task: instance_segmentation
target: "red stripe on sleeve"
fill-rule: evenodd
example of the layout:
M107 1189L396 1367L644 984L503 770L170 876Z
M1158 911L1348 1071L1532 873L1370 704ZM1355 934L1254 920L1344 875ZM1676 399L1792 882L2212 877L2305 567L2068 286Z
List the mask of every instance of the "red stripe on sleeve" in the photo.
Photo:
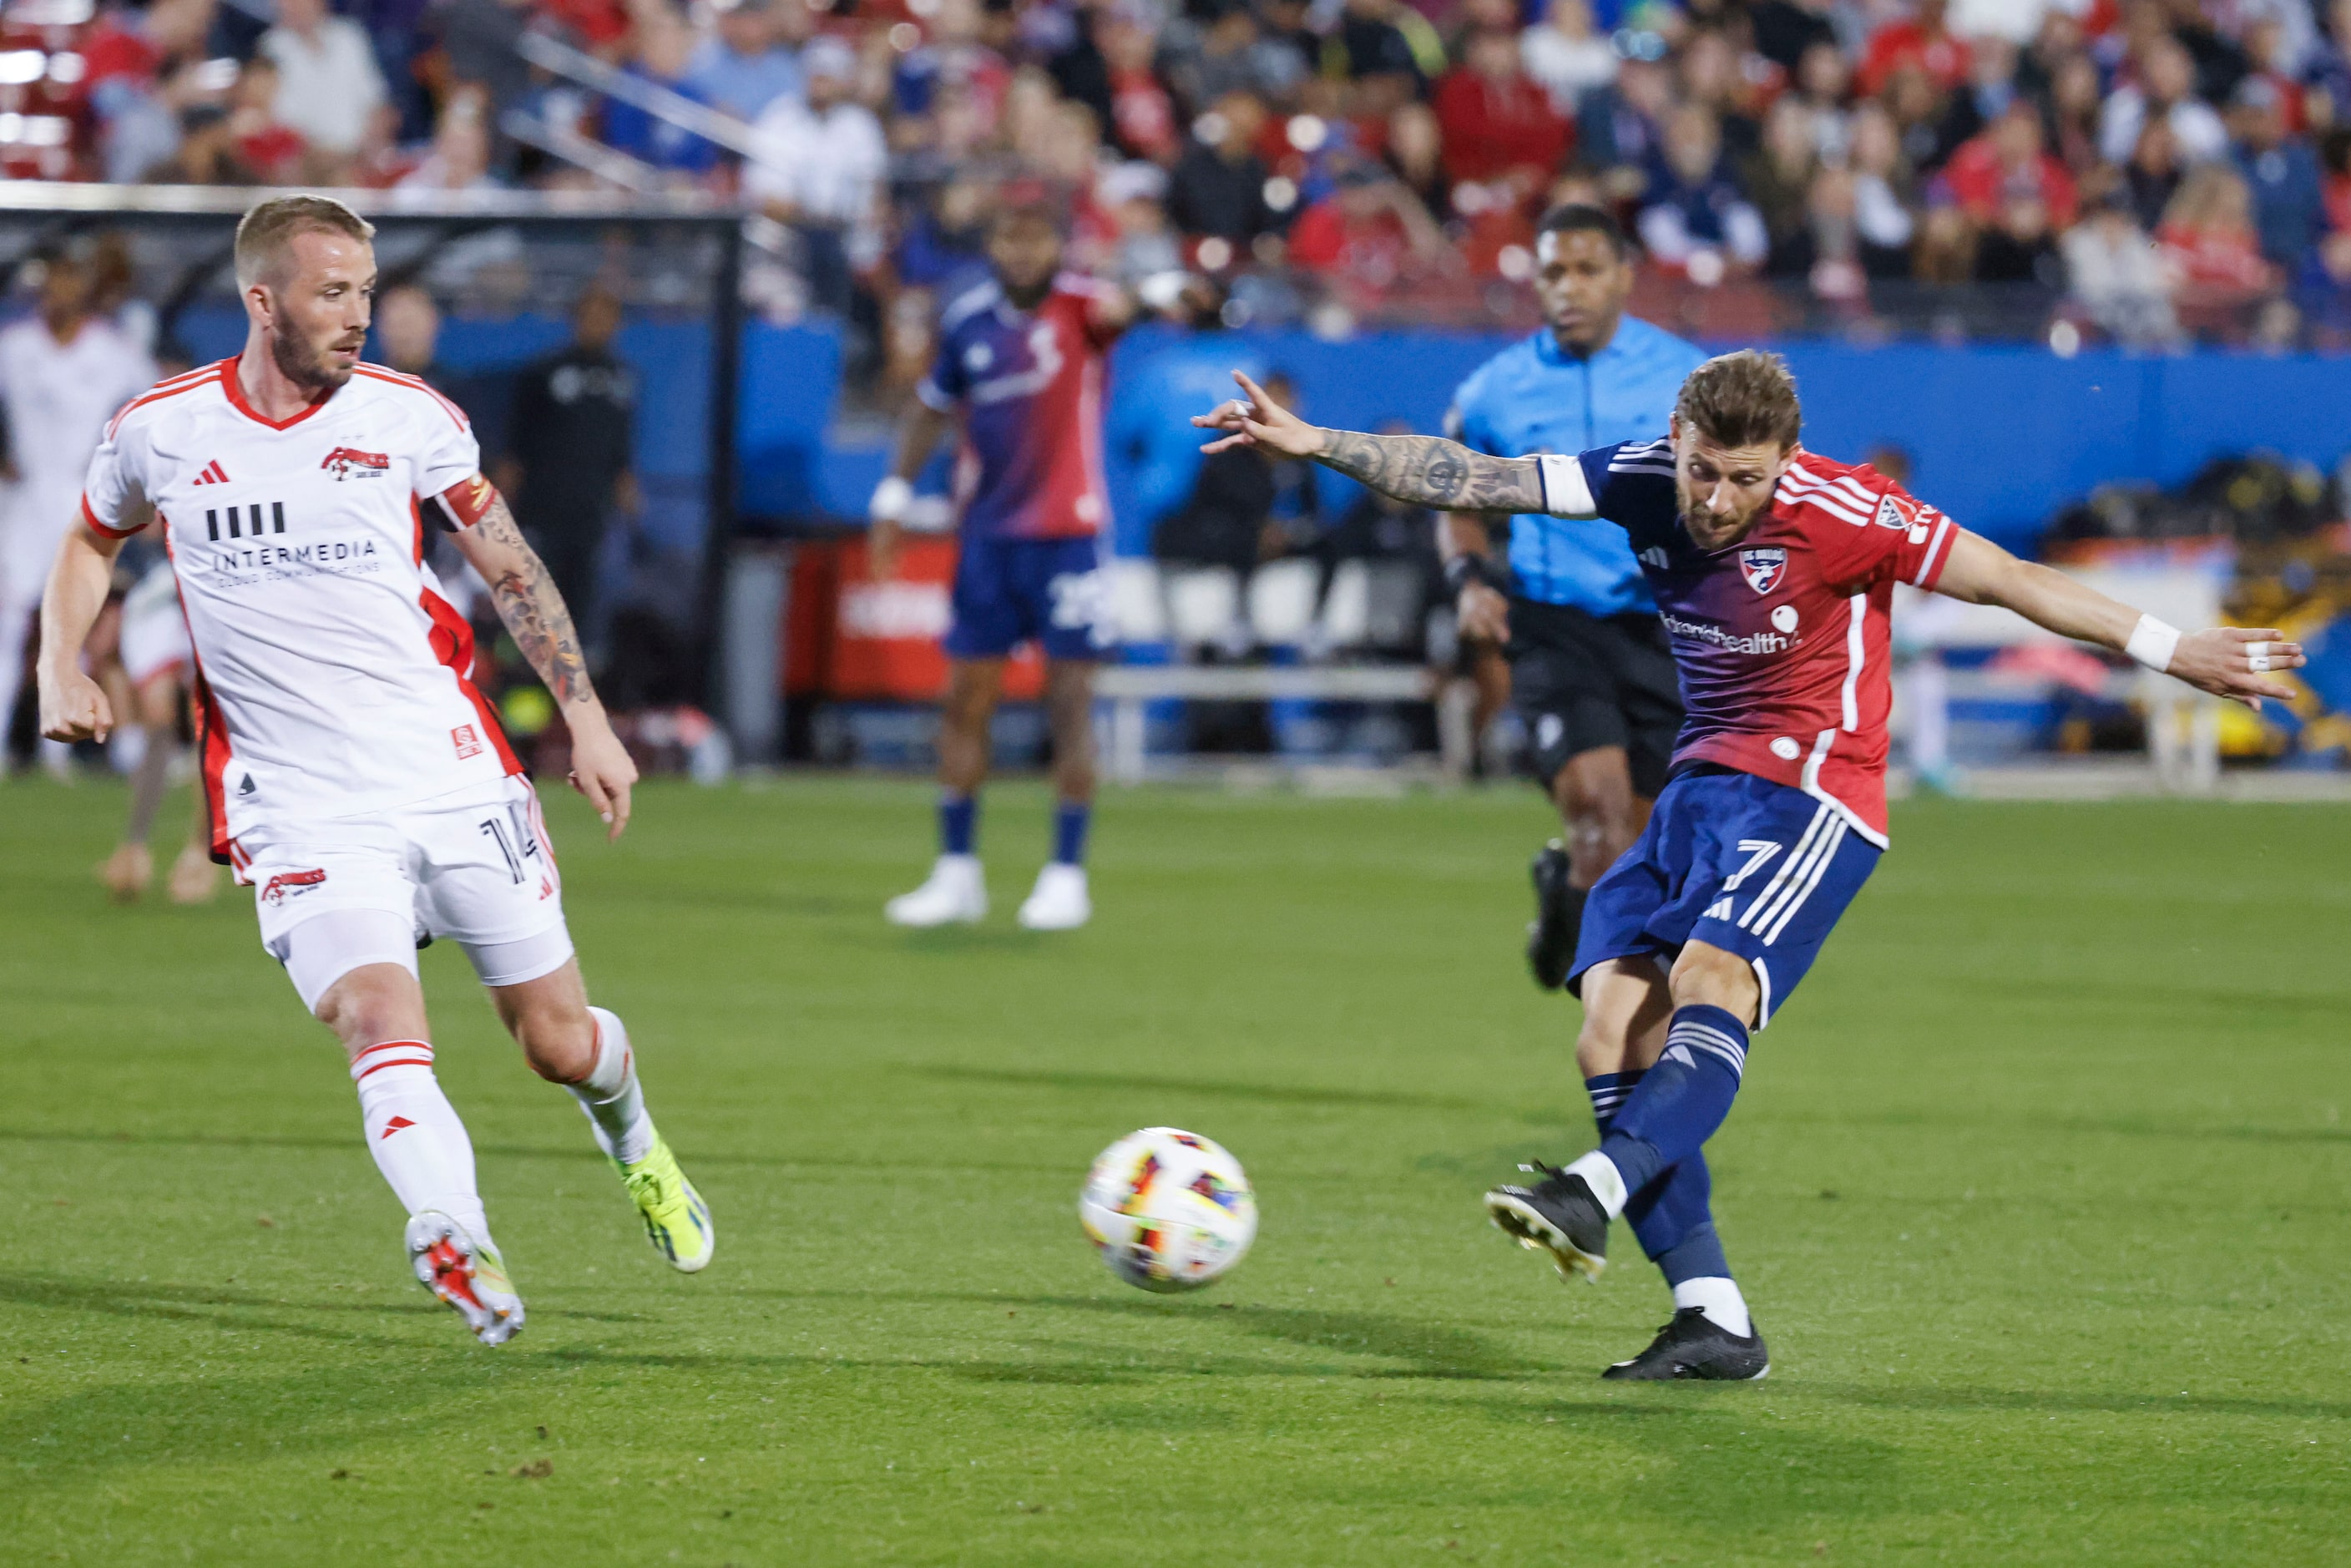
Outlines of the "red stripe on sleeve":
M103 537L113 539L128 538L142 529L146 525L142 523L138 528L122 528L110 526L97 517L85 493L79 499L80 517L89 529Z

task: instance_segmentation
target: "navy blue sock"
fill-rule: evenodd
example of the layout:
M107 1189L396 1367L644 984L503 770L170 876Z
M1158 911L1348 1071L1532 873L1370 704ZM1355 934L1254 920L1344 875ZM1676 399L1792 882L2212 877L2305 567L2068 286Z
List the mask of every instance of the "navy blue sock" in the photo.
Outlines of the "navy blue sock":
M1729 1277L1729 1269L1710 1213L1710 1173L1702 1152L1689 1155L1629 1199L1623 1214L1647 1258L1658 1265L1670 1286L1693 1278ZM1605 1140L1624 1103L1645 1075L1639 1071L1596 1075L1584 1081L1601 1138Z
M965 856L973 853L977 836L977 798L973 795L943 790L937 803L942 853Z
M1055 862L1071 865L1083 864L1091 812L1090 803L1062 803L1057 806L1054 821L1054 845L1052 858Z
M1708 1218L1663 1252L1651 1254L1669 1285L1678 1285L1690 1279L1732 1279L1729 1264L1712 1220Z
M1604 1139L1610 1131L1616 1114L1644 1075L1640 1071L1595 1075L1583 1080L1592 1106L1599 1136Z
M1599 1151L1619 1170L1629 1194L1638 1194L1667 1170L1697 1154L1727 1117L1740 1084L1748 1041L1746 1027L1728 1010L1705 1004L1678 1008L1670 1022L1665 1051L1619 1111Z
M1711 1230L1711 1177L1702 1152L1680 1161L1627 1202L1624 1214L1646 1256L1662 1267L1702 1230ZM1668 1269L1669 1283L1676 1279Z

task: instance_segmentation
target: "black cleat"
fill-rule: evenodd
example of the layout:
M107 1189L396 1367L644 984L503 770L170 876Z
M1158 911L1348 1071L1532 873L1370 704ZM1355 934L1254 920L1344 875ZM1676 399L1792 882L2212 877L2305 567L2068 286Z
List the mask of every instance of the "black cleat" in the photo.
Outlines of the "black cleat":
M1607 1211L1582 1176L1541 1164L1520 1166L1525 1171L1544 1173L1544 1179L1532 1186L1502 1184L1486 1193L1485 1202L1491 1222L1528 1249L1549 1250L1562 1279L1572 1281L1579 1275L1593 1284L1605 1267L1605 1248L1609 1221Z
M1770 1370L1768 1353L1760 1334L1736 1336L1707 1316L1700 1307L1680 1308L1642 1354L1610 1366L1600 1375L1607 1380L1762 1380Z
M1536 898L1538 916L1528 927L1526 956L1537 984L1547 991L1564 986L1574 958L1586 893L1570 885L1570 860L1562 841L1553 839L1539 851L1529 865Z

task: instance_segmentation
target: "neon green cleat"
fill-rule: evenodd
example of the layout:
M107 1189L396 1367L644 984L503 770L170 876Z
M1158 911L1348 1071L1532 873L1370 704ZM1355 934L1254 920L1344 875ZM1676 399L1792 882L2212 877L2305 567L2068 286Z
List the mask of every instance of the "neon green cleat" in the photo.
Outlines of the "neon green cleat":
M617 1165L625 1186L642 1216L649 1240L680 1272L697 1272L708 1264L715 1249L715 1228L708 1207L679 1166L666 1142L656 1132L652 1147L643 1159L631 1165Z

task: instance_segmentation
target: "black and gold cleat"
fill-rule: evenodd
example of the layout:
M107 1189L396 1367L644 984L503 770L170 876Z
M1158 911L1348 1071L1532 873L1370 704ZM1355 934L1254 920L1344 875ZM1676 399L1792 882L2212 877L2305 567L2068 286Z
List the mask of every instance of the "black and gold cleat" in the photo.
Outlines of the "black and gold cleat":
M1547 1250L1563 1281L1582 1278L1595 1284L1605 1265L1605 1246L1610 1216L1583 1176L1537 1163L1520 1169L1543 1174L1544 1179L1531 1186L1504 1184L1488 1191L1484 1201L1492 1223L1529 1249Z

